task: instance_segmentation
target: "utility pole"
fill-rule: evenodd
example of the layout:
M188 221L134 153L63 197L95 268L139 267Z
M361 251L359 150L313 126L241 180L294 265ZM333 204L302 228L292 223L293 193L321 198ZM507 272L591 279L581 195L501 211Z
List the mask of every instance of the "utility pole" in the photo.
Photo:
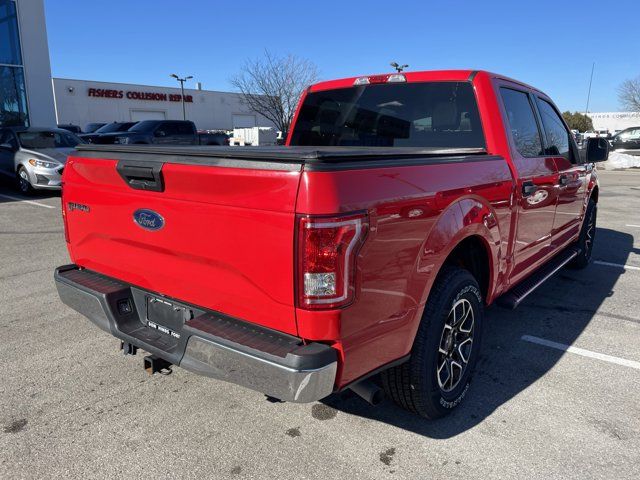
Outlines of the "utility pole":
M182 78L175 74L171 74L170 77L172 77L176 79L180 84L181 88L181 96L183 115L183 120L186 120L185 97L184 94L184 82L188 80L193 78L193 76L189 76Z
M593 62L592 67L589 85L588 94L585 112L585 116L587 115L589 106L590 96L592 84L593 75L595 66L595 62Z

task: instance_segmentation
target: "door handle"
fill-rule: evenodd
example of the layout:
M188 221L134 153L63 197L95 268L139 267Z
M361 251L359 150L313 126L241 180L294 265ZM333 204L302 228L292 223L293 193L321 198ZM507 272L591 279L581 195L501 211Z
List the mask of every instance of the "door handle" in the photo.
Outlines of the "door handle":
M531 181L524 181L522 184L522 193L523 197L527 197L530 196L536 192L537 188L535 184Z
M569 183L569 179L567 175L561 175L559 178L559 184L560 186L564 186L568 184Z

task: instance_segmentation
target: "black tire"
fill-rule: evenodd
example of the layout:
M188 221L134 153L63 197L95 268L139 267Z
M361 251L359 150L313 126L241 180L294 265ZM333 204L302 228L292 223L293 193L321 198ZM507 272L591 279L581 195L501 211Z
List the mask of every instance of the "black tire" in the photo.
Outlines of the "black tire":
M440 273L431 290L412 349L410 359L405 363L382 372L381 377L383 387L387 395L398 405L425 418L432 419L443 417L460 404L467 392L480 349L483 323L483 305L480 289L474 277L466 270L455 267L445 267ZM447 370L454 373L452 380L455 380L455 368L451 363L446 367L447 358L453 360L453 350L459 356L464 345L469 341L465 339L449 339L455 329L446 329L449 323L456 324L450 319L455 305L459 312L460 305L471 308L472 319L469 325L469 315L462 314L463 320L458 319L459 325L471 330L471 342L467 351L467 361L458 376L457 382L448 384L443 375Z
M26 170L22 165L18 169L16 176L16 186L20 193L24 195L29 196L33 194L34 190L31 184L28 179L28 175Z
M579 248L580 252L568 265L570 268L577 269L585 268L590 262L592 256L595 239L597 218L597 205L593 199L589 199L585 214L583 223L578 240L575 243L575 247Z

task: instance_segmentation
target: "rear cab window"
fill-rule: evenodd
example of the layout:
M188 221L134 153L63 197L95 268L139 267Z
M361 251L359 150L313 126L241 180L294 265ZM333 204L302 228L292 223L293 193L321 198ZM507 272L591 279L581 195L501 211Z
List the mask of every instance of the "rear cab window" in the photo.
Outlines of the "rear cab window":
M419 147L460 148L485 148L485 141L473 87L469 82L422 82L373 84L308 93L300 109L289 145L306 146Z

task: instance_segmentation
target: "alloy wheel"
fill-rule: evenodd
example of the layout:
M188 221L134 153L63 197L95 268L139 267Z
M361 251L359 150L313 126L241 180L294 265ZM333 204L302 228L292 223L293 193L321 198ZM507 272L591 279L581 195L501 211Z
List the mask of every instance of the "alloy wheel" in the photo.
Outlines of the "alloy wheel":
M596 223L595 208L591 213L588 219L587 227L586 231L584 244L585 248L585 255L587 259L591 257L592 250L593 246L593 242L595 234L595 227Z
M28 193L31 186L29 181L27 172L23 169L22 168L19 172L19 188L22 193Z
M438 358L436 375L440 389L444 392L450 392L458 386L466 370L470 357L473 344L474 324L474 314L472 304L466 299L459 299L452 307L445 322L438 349Z

